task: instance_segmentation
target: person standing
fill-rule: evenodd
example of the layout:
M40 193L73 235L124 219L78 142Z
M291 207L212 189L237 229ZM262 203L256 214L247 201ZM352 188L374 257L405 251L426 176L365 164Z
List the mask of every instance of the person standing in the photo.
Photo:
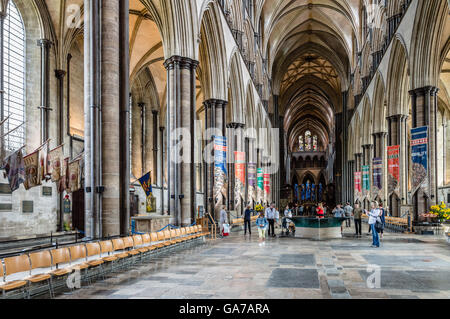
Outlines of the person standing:
M345 213L343 209L340 207L343 205L339 204L338 204L336 208L332 212L335 218L340 218L344 217ZM341 223L341 235L343 232L343 227Z
M220 234L223 235L224 226L222 225L227 224L228 224L228 218L226 210L226 206L222 206L222 210L220 212L220 218L219 222L220 230Z
M275 221L275 214L276 214L274 206L275 206L275 203L272 203L266 210L265 214L265 218L266 218L269 224L268 236L271 237L275 237L274 227Z
M386 223L386 218L385 220L386 214L386 212L384 208L383 209L383 205L380 201L379 205L380 215L381 213L380 217L382 225L383 226L380 231L380 239L383 239L384 230Z
M351 227L351 218L353 214L353 207L351 206L349 202L347 202L346 206L344 208L346 220L346 227Z
M259 246L265 245L265 235L268 224L268 222L264 215L265 214L261 211L258 218L257 217L256 224L258 229L259 239Z
M319 205L316 210L318 218L321 219L325 218L324 217L324 214L323 203L319 203Z
M304 212L304 208L302 204L299 208L298 214L299 216L303 216Z
M355 207L353 212L354 218L355 227L356 233L356 237L361 237L362 235L362 218L363 210L360 208L358 203L355 203Z
M247 232L247 229L248 227L249 235L251 235L251 219L253 210L252 210L250 205L248 205L244 213L244 236L245 236Z
M371 228L372 234L372 240L373 238L372 246L373 248L377 247L378 248L380 247L379 236L377 230L375 229L375 225L381 213L378 207L378 203L376 202L372 202L371 205L371 210L368 214L369 218L369 224Z

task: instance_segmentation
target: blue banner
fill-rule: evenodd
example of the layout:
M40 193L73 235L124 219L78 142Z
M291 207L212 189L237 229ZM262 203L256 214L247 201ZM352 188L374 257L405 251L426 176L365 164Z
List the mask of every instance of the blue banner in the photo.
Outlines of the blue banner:
M226 163L227 148L227 144L226 137L220 136L215 136L214 139L214 147L215 165L216 169L219 169L225 175L227 174Z
M141 185L147 196L148 198L152 193L151 178L151 174L149 171L148 173L139 179L139 181Z
M428 171L427 173L428 161L428 126L411 129L411 154L413 166L412 167L412 193L415 193L416 191L427 179Z

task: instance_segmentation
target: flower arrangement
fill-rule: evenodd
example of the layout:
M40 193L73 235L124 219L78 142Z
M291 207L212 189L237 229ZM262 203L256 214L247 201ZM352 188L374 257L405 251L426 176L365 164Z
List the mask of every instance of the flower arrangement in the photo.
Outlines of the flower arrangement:
M430 215L431 215L436 218L438 218L441 223L445 221L446 220L450 220L450 208L447 208L444 202L442 202L441 205L435 205L430 208Z
M260 204L257 204L255 207L256 212L260 213L260 212L264 211L264 207Z

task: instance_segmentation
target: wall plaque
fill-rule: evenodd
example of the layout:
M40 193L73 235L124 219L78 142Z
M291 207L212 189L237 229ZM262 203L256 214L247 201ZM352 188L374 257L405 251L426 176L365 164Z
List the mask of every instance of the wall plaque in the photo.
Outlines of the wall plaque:
M33 213L34 211L34 202L32 201L22 201L22 212L25 213Z

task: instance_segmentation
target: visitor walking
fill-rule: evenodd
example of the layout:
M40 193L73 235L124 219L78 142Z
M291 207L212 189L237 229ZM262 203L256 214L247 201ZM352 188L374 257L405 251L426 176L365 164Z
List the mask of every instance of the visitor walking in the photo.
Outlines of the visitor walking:
M377 247L378 249L380 245L378 232L375 228L376 223L379 218L381 213L378 207L378 203L374 201L374 202L371 203L371 210L368 215L369 216L369 220L368 222L371 228L372 234L372 240L373 238L372 246L373 248Z
M257 217L256 224L258 229L259 239L259 246L265 245L265 235L268 224L268 220L265 217L263 212L261 211L258 218Z
M244 213L244 237L247 233L247 229L248 227L249 235L251 235L251 219L253 211L250 205L248 205Z
M219 221L220 231L221 236L223 235L224 225L224 224L228 224L228 218L226 210L226 206L222 206L222 210L220 212L220 217Z
M269 224L268 232L268 236L271 237L275 237L274 227L276 214L275 205L275 203L272 203L266 210L265 214L265 218L266 218Z
M358 203L355 203L355 207L353 211L356 234L356 237L362 237L362 218L363 210L360 208Z
M346 220L346 227L351 227L351 220L353 213L353 208L348 201L346 205L344 208Z

